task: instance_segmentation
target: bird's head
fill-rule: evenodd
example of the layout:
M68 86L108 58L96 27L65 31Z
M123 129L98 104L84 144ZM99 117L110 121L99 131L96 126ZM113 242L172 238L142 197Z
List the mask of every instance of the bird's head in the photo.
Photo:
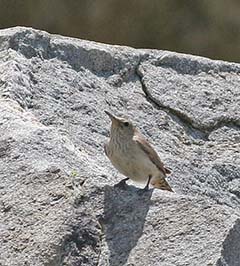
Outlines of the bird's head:
M119 117L116 116L107 111L104 112L110 117L112 123L111 126L111 137L114 137L114 134L117 134L118 136L126 138L131 137L135 134L134 133L135 128L131 121L125 118Z

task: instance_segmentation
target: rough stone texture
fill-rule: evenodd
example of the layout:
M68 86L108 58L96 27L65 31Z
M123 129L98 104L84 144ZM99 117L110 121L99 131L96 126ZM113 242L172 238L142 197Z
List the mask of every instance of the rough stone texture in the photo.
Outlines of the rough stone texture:
M167 265L200 265L235 266L240 265L240 165L240 65L164 51L140 50L119 46L113 46L54 35L28 28L17 27L0 31L0 255L0 265L46 265L50 266L61 265L129 265ZM104 113L104 109L130 117L153 143L164 162L172 171L169 181L176 193L151 190L143 196L137 195L137 187L130 185L125 192L112 186L123 177L115 171L103 153L103 145L109 133L109 120Z

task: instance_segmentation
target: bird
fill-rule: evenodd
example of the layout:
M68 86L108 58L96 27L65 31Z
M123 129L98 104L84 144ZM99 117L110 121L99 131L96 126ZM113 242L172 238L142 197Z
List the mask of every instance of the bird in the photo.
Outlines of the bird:
M166 168L156 152L149 142L140 132L134 124L128 119L116 116L105 110L105 113L110 117L111 121L110 138L108 142L104 144L104 150L106 155L117 170L126 177L115 185L124 188L126 185L126 181L130 179L136 182L146 183L145 187L141 191L148 191L150 185L156 188L169 191L174 192L166 179L167 174L172 172L167 168Z

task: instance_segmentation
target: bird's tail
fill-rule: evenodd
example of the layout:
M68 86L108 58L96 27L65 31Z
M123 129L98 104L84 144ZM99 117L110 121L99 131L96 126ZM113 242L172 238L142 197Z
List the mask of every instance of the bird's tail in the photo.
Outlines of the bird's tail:
M169 184L165 178L157 178L159 179L155 179L151 182L151 186L152 185L156 188L163 190L168 190L166 191L174 192L174 191Z

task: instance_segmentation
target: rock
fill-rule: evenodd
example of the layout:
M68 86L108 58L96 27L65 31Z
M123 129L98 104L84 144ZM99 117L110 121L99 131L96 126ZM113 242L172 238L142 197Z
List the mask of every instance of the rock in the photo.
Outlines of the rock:
M0 265L7 265L130 265L240 265L239 250L240 154L240 65L193 56L164 51L141 50L120 46L114 46L53 35L32 28L17 27L0 31L0 209ZM166 166L173 171L168 180L177 193L152 190L142 196L138 195L136 185L131 184L125 192L112 186L123 177L114 170L103 151L103 145L109 134L110 121L104 113L104 109L130 117L155 147Z
M227 265L239 265L240 257L239 248L240 250L240 244L239 240L240 234L239 235L240 230L239 226L240 224L240 220L238 219L228 234L223 244L222 255L217 262L217 264L218 266Z

